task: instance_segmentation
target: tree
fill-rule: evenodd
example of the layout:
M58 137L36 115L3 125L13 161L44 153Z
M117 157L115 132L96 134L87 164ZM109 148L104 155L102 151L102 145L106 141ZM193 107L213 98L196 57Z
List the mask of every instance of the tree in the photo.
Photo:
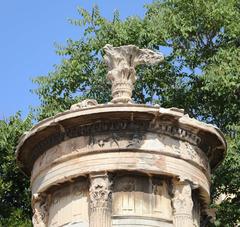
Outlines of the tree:
M240 221L239 204L240 197L239 192L239 178L240 168L238 135L236 128L240 126L240 70L238 66L240 61L240 5L238 0L211 0L207 1L201 0L166 0L162 1L155 1L151 4L146 5L147 11L144 18L130 17L123 21L119 20L119 13L115 12L111 21L102 17L97 7L93 8L92 12L88 12L83 9L78 9L81 19L71 20L72 24L79 26L84 32L84 37L76 41L69 39L66 46L58 46L57 53L65 57L60 65L46 77L39 77L34 81L40 86L36 91L43 103L39 110L39 119L50 116L61 110L68 109L71 104L85 98L93 98L101 102L110 101L109 86L105 79L106 69L102 59L102 48L105 44L109 43L115 46L130 44L153 49L157 51L162 48L167 48L171 51L166 57L164 65L150 66L142 66L137 69L138 75L141 79L137 81L133 96L136 103L158 103L166 108L174 106L184 108L189 115L198 119L218 126L226 135L229 145L227 158L221 166L217 169L213 178L213 201L217 199L220 193L234 194L234 199L228 199L218 206L217 220L215 224L219 226L232 226ZM228 217L222 214L228 212Z
M16 164L15 149L18 142L19 138L26 130L30 129L32 122L32 118L30 114L24 121L21 118L20 113L15 114L17 115L11 117L8 119L0 121L0 164L1 162L0 169L0 226L23 227L31 226L31 216L30 197L29 180L25 177Z
M228 137L228 154L224 162L215 172L213 178L212 193L215 199L219 197L219 196L224 195L224 198L221 204L213 204L212 206L217 209L218 218L216 221L216 226L236 226L239 224L240 214L240 190L239 192L240 184L240 157L239 153L240 149L240 139L239 128L237 136L232 139Z
M164 64L151 66L141 66L137 68L137 74L142 79L137 81L133 96L136 103L158 103L165 108L175 106L184 109L189 115L198 119L218 126L226 135L229 145L227 158L214 174L213 181L214 188L212 196L214 201L218 198L219 194L234 195L229 197L219 205L214 205L217 209L217 219L215 226L233 226L240 222L239 201L240 201L239 186L240 160L239 156L240 148L239 144L240 110L240 70L238 66L240 59L240 5L238 0L211 0L207 1L201 0L161 0L145 6L147 10L145 18L129 17L125 21L120 20L119 12L115 12L111 21L102 17L97 7L93 8L91 12L78 8L80 19L71 20L72 24L80 27L84 33L84 38L74 41L69 39L66 46L57 46L57 53L64 58L48 76L39 76L34 81L39 87L35 90L41 101L41 105L37 110L37 119L40 120L70 108L71 104L86 98L93 98L102 103L110 101L110 85L106 80L106 67L103 62L102 55L102 48L105 44L109 43L115 46L130 44L134 44L140 47L150 48L156 51L168 48L169 52L165 58ZM229 215L223 215L226 211Z

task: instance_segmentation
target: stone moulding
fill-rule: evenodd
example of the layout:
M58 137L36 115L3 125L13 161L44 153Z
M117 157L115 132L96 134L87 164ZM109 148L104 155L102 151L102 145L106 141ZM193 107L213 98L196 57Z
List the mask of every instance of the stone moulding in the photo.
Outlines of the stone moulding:
M151 106L134 104L131 98L136 78L135 66L142 64L154 64L163 62L163 55L148 49L141 49L133 45L114 47L108 44L103 49L105 53L104 60L108 68L107 78L112 82L112 101L107 104L98 104L96 100L87 99L71 106L70 110L60 113L53 117L41 121L21 137L16 151L17 161L20 167L31 179L31 183L33 218L34 227L85 226L91 227L134 226L196 227L200 227L201 217L208 216L207 208L210 202L210 181L211 171L223 160L226 153L226 142L220 130L211 125L205 124L191 118L181 109L173 108L165 109L158 106Z
M49 202L44 203L42 197L66 182L70 184L80 177L88 178L89 187L83 197L78 199L89 209L89 221L83 210L77 215L82 216L83 223L89 222L90 227L111 227L112 223L127 223L124 217L125 211L123 206L123 216L118 218L118 216L112 217L112 180L110 176L115 173L125 171L142 174L146 176L161 176L169 179L178 179L182 182L188 182L188 185L176 183L174 195L169 197L172 202L166 202L173 211L171 216L158 213L161 209L161 201L156 198L154 205L151 209L155 209L156 213L149 215L143 215L142 219L136 215L127 220L131 222L151 222L157 225L163 221L168 226L181 226L183 222L192 225L191 207L183 213L178 208L179 203L184 203L185 199L191 204L188 191L197 188L205 210L210 201L210 172L225 157L226 143L221 133L218 129L190 118L181 110L174 108L167 109L143 105L129 104L114 104L82 106L79 103L77 107L40 122L22 137L17 149L17 159L23 171L31 177L31 188L33 196L33 222L36 227L49 226L55 226L51 223L63 223L65 219L58 219L53 210L59 206L66 203L67 196L60 197L59 203L51 205L51 218L48 217ZM163 188L155 186L154 193L162 193ZM77 201L68 205L75 207ZM133 206L127 202L123 203L127 206ZM99 223L94 222L101 216ZM165 216L164 220L156 218ZM142 198L138 192L136 196ZM129 199L127 195L122 199ZM126 191L131 190L127 186Z
M112 152L110 153L100 153L84 156L59 163L39 173L32 182L32 193L46 191L50 186L59 184L70 180L80 176L85 176L92 172L98 172L109 171L109 172L125 170L132 171L137 171L143 173L153 175L151 174L174 176L181 178L182 180L186 179L191 181L195 185L201 189L201 195L209 202L209 187L210 185L209 180L205 174L200 169L189 163L181 159L177 159L173 157L169 157L164 155L156 155L146 152L142 153L128 152ZM80 162L82 166L78 166Z
M130 151L135 152L158 154L180 158L189 162L204 171L210 179L210 170L207 157L197 146L183 140L178 142L176 138L155 132L148 132L140 130L138 132L125 130L128 127L124 127L125 129L120 128L122 132L113 132L109 131L104 133L91 135L92 136L81 136L72 138L62 142L62 143L51 148L43 153L37 160L34 165L31 178L32 182L40 172L60 163L83 156L96 154L98 153L126 152Z
M94 117L96 123L107 119L109 121L116 120L121 116L122 121L130 121L132 120L145 123L149 126L149 131L153 130L162 134L166 134L197 145L205 152L208 157L211 157L210 164L211 168L213 168L224 158L226 149L226 143L221 133L218 129L190 118L181 113L170 109L162 111L163 108L151 107L144 105L128 105L106 105L98 106L86 109L81 109L77 111L67 111L45 120L39 123L32 128L29 133L25 134L20 140L16 153L17 153L17 161L24 172L28 175L30 175L34 162L44 151L61 142L70 138L74 132L69 129L72 127L80 128L80 134L85 126L85 133L90 130ZM150 123L156 120L161 123L159 126L152 127ZM44 145L46 149L41 149Z
M214 168L223 158L225 154L226 144L219 130L190 118L177 109L166 109L144 105L122 104L104 105L93 106L89 108L69 111L59 114L53 118L50 118L41 122L32 128L31 131L22 138L17 149L17 157L18 161L22 166L23 171L29 175L32 171L32 180L33 188L35 188L34 184L48 171L61 163L69 163L70 160L84 159L90 155L102 155L121 151L127 154L128 151L144 154L146 152L157 157L172 157L177 161L182 159L195 166L201 172L205 172L205 178L209 182L209 175L208 158L210 163L210 168ZM40 166L33 170L33 164L39 165L43 160L45 163L45 167ZM135 168L140 168L144 173L144 164L142 167L138 164ZM44 161L44 153L47 151L50 155L45 157L47 162ZM168 143L173 145L178 140L178 144L168 148ZM80 141L82 148L78 148L78 141ZM76 177L77 171L70 177ZM89 172L85 170L81 174L86 174ZM202 186L208 191L208 186ZM154 146L160 147L152 150ZM66 154L60 152L66 150ZM157 170L151 170L152 173ZM54 182L54 178L50 181Z
M32 149L32 153L35 154L43 153L43 152L60 143L76 137L89 136L87 145L92 147L97 142L100 147L104 147L104 142L111 140L111 144L114 143L119 146L117 140L121 139L122 135L121 136L122 132L127 132L129 131L133 133L133 137L139 137L139 140L142 140L143 135L150 132L160 135L167 135L171 137L185 141L193 145L199 145L201 141L200 137L197 136L189 131L179 128L175 126L169 125L165 122L153 127L152 126L150 121L142 120L144 121L123 121L119 119L119 120L96 122L91 124L83 125L78 125L71 128L67 128L64 132L56 133L48 136L48 138L39 141ZM112 134L106 136L100 141L95 138L100 132L102 134L110 132ZM131 143L125 146L127 148L131 147ZM129 138L129 140L133 140L135 138ZM134 133L137 130L138 133ZM34 155L32 159L35 159Z

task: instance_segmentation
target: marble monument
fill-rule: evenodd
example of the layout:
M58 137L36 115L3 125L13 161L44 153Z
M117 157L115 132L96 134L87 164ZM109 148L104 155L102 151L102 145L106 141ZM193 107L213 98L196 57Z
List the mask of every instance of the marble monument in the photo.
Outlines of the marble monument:
M208 214L208 206L210 202L210 183L211 171L223 160L226 153L226 142L220 130L214 126L203 123L189 117L182 109L174 108L165 108L134 103L131 98L134 84L137 79L135 67L140 64L160 64L163 60L163 55L147 49L141 49L133 45L114 47L107 44L104 48L105 54L104 59L108 68L107 78L112 82L112 100L106 104L98 104L96 100L85 100L72 106L70 110L60 113L53 117L41 121L21 137L16 153L18 164L31 181L33 220L34 227L57 227L64 226L87 227L152 227L156 226L169 227L199 227Z

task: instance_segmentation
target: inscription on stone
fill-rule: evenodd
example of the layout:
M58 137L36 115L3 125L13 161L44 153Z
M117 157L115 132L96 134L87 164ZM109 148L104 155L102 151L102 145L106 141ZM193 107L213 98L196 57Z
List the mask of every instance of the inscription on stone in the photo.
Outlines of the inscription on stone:
M108 122L97 122L93 124L76 126L74 127L65 129L65 132L56 133L39 142L38 144L34 146L32 154L33 154L33 159L35 159L44 151L60 143L65 140L77 137L84 136L89 136L89 145L90 147L97 143L99 147L103 147L105 143L110 141L111 144L117 144L119 147L118 141L119 137L117 132L131 131L136 132L146 132L150 131L155 132L160 134L164 134L172 136L176 138L180 138L187 141L192 144L196 145L200 143L200 138L188 131L174 126L161 124L157 124L154 126L148 121L110 121ZM127 146L130 147L134 146L140 143L142 137L141 134L134 134L133 137ZM112 136L96 141L94 136L105 132L110 132Z

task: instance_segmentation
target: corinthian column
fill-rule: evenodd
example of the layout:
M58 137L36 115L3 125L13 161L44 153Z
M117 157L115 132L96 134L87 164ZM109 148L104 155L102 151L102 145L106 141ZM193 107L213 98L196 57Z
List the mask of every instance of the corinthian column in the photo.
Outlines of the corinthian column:
M112 202L112 198L111 183L109 179L109 177L107 173L99 173L97 174L91 174L90 177L90 187L89 191L90 199L90 227L111 227L111 218Z
M35 227L45 227L47 226L48 218L48 208L50 200L50 196L46 196L48 195L44 193L37 193L32 195L32 203L33 215L32 219L33 225Z
M185 181L184 182L180 182L174 181L173 184L173 192L174 196L172 200L173 210L173 222L175 227L193 227L193 221L192 212L193 206L192 195L192 191L190 183Z

